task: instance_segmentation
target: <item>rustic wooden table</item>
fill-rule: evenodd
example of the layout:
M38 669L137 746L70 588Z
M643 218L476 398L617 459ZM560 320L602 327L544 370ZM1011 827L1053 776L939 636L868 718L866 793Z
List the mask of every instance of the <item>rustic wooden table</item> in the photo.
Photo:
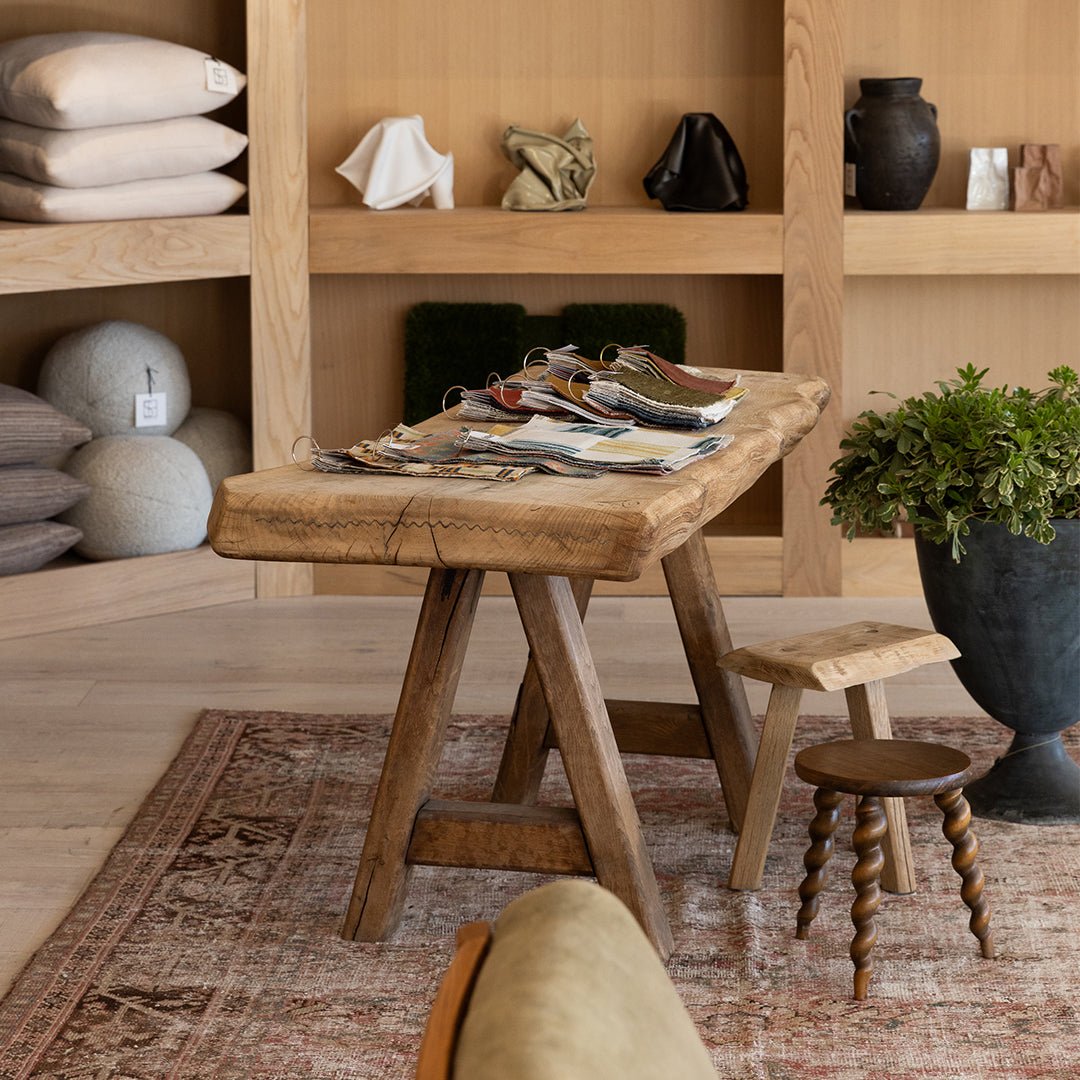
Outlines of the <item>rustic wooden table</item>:
M731 822L741 828L756 747L746 697L739 677L716 666L731 640L700 530L809 433L830 396L826 383L811 376L741 371L748 393L719 429L736 437L722 452L671 475L609 474L593 480L533 475L515 483L380 476L330 475L290 466L227 478L216 493L209 526L211 545L220 555L244 559L406 565L432 568L344 925L346 937L379 941L396 927L404 900L409 865L420 864L593 874L629 906L665 959L673 942L620 757L620 751L714 758ZM431 800L430 793L484 575L487 570L507 572L531 651L490 803ZM632 581L659 558L662 564L698 698L698 706L604 700L581 623L594 579ZM560 749L575 808L533 806L548 750ZM431 428L455 423L452 414L427 422Z

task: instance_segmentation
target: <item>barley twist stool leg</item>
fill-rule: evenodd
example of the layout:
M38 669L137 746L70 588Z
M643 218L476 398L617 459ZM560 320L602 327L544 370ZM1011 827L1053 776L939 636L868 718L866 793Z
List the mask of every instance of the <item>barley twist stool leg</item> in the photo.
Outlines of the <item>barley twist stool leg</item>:
M971 817L970 808L960 789L935 795L934 800L944 814L943 833L953 846L952 866L962 878L961 897L971 911L969 927L980 943L981 953L984 958L993 958L995 953L990 923L990 907L983 895L984 875L975 862L979 843L969 828Z
M812 842L804 857L804 863L807 873L798 890L802 904L797 917L796 937L802 941L808 938L810 925L818 913L819 904L818 895L824 886L827 878L827 864L833 850L833 836L839 820L839 807L843 799L842 793L823 788L815 790L814 802L817 812L808 829Z
M874 916L882 900L879 879L884 863L881 841L887 831L887 821L880 797L868 795L861 798L857 807L853 845L858 858L852 873L852 879L857 895L851 909L851 918L856 930L850 949L850 956L855 966L854 981L854 998L863 1001L867 996L872 967L871 952L878 936Z

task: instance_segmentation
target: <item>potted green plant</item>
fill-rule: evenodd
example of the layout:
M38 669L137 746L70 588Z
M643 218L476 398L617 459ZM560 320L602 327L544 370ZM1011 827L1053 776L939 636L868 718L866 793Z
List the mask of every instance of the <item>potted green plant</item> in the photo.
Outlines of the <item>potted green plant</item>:
M1080 381L1075 370L1062 365L1049 373L1050 386L1043 391L982 385L987 372L969 364L934 390L899 402L891 410L862 412L845 437L823 500L850 538L860 531L890 529L903 520L912 523L924 593L935 629L951 638L963 654L952 666L979 706L1015 732L1009 751L965 792L975 814L1017 821L1080 821L1080 769L1065 750L1060 733L1080 719Z

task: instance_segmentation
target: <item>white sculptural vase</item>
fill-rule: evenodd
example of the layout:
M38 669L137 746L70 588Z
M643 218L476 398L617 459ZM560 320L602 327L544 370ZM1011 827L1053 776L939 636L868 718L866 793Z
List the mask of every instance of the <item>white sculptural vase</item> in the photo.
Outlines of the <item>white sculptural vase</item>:
M422 116L384 118L367 132L352 153L335 170L361 192L363 204L377 210L390 209L408 204L419 206L430 195L436 209L454 208L453 187L453 154L440 154L427 141Z

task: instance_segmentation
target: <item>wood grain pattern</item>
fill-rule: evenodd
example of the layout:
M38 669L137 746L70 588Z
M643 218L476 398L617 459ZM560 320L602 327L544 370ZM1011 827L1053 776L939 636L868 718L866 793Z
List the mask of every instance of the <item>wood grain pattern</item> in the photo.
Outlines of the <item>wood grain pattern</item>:
M843 793L818 787L814 794L815 815L811 821L808 829L811 843L803 858L806 874L798 889L801 905L797 917L796 939L808 940L810 928L819 911L819 896L827 881L828 865L834 850L834 835L839 822Z
M482 571L432 570L367 828L361 859L343 927L344 937L367 941L381 940L397 925L404 900L408 868L406 857L417 813L428 799L438 764L483 578Z
M957 749L936 743L897 739L856 739L835 741L804 748L795 757L795 771L800 778L813 785L859 795L898 796L934 795L960 788L970 779L973 768L967 755Z
M219 486L208 527L217 552L239 558L448 566L632 580L649 565L676 548L750 486L767 466L785 454L812 428L829 391L819 378L747 371L743 378L750 391L722 426L736 438L723 452L670 476L608 475L589 480L535 475L513 484L336 475L308 472L292 466L227 479Z
M922 276L858 277L846 279L844 406L846 424L863 409L888 410L894 399L873 391L887 391L903 398L935 389L937 380L955 378L957 368L971 361L979 368L989 367L986 386L1046 387L1046 373L1066 357L1080 357L1080 277L1074 276Z
M1080 275L1080 210L1075 208L1034 214L982 213L940 208L909 214L872 213L850 210L844 216L844 274L850 275Z
M760 888L768 847L772 834L803 692L799 688L777 685L772 688L753 767L745 816L730 870L728 887L735 890Z
M426 802L417 815L406 857L408 864L468 867L541 873L590 875L594 872L577 811L568 807L542 807L514 804L478 803L433 799Z
M718 590L724 596L754 595L758 596L781 595L782 538L778 536L743 536L705 535L705 543ZM426 575L423 568L322 564L315 567L315 594L349 595L420 596L423 591ZM653 565L632 582L594 581L594 596L667 596L668 592L661 566ZM492 574L485 579L484 596L509 596L511 591L504 575ZM917 576L910 588L900 595L922 595ZM715 523L726 521L729 511L725 512Z
M538 671L568 780L598 881L621 898L639 922L663 960L673 949L672 937L621 760L611 728L573 593L567 579L515 573L511 578L516 604Z
M724 800L732 826L737 832L743 827L755 749L755 737L745 690L740 680L717 666L718 659L731 650L732 643L721 600L712 576L700 530L693 534L677 549L664 557L663 566L679 630L701 711L703 725L720 778Z
M962 879L961 896L971 911L969 928L979 941L981 954L987 960L995 957L995 947L990 926L990 907L984 895L984 876L976 861L979 846L976 838L970 830L971 811L960 789L938 793L934 796L935 802L944 813L943 832L953 847L951 864Z
M246 276L250 270L250 225L246 214L232 214L207 217L153 219L54 225L0 222L0 294L17 294L165 281L180 281L224 277Z
M721 659L721 666L745 676L768 682L822 691L837 690L873 680L883 679L922 665L956 658L961 654L949 639L932 631L867 620L836 627L754 644L729 653Z
M843 102L841 0L787 0L785 7L784 262L784 371L820 372L842 401L843 293L843 264L842 125L838 122ZM837 595L841 587L840 535L829 523L829 512L817 504L827 482L829 463L836 458L843 427L841 409L827 414L801 457L784 465L783 519L785 537L783 583L784 595Z
M518 693L492 794L492 802L534 804L544 773L550 746L547 737L551 731L550 720L535 661L530 654ZM592 579L578 577L570 582L580 618L584 620L593 586Z
M883 842L885 862L881 877L883 887L891 893L908 894L915 892L916 884L913 857L904 801L900 798L883 798L882 803L888 826ZM889 739L893 738L883 681L877 679L844 689L854 739Z
M714 756L704 727L701 706L680 703L618 699L608 698L605 702L612 728L621 753L634 753L706 759Z
M51 569L0 578L0 640L215 605L254 597L254 569L220 559L205 545L195 550L97 563L72 560Z
M856 811L856 824L852 842L858 859L850 877L857 893L851 908L851 916L855 931L850 947L850 956L855 967L854 978L854 999L863 1000L867 997L872 968L871 953L878 936L875 917L881 901L879 877L884 861L880 843L887 827L886 819L879 799L873 795L863 795L859 800Z
M251 284L253 444L255 466L260 469L286 463L295 438L311 429L310 307L308 281L308 186L307 181L306 0L248 0L247 7L251 209ZM310 594L314 580L309 566L260 566L256 582L260 597Z
M611 274L616 267L623 274L779 274L782 269L782 218L778 213L702 214L667 214L662 209L592 207L581 213L536 213L504 211L495 207L461 207L447 211L407 209L372 211L365 208L314 208L311 217L311 272L335 274L400 273L437 274L536 274L540 273Z

